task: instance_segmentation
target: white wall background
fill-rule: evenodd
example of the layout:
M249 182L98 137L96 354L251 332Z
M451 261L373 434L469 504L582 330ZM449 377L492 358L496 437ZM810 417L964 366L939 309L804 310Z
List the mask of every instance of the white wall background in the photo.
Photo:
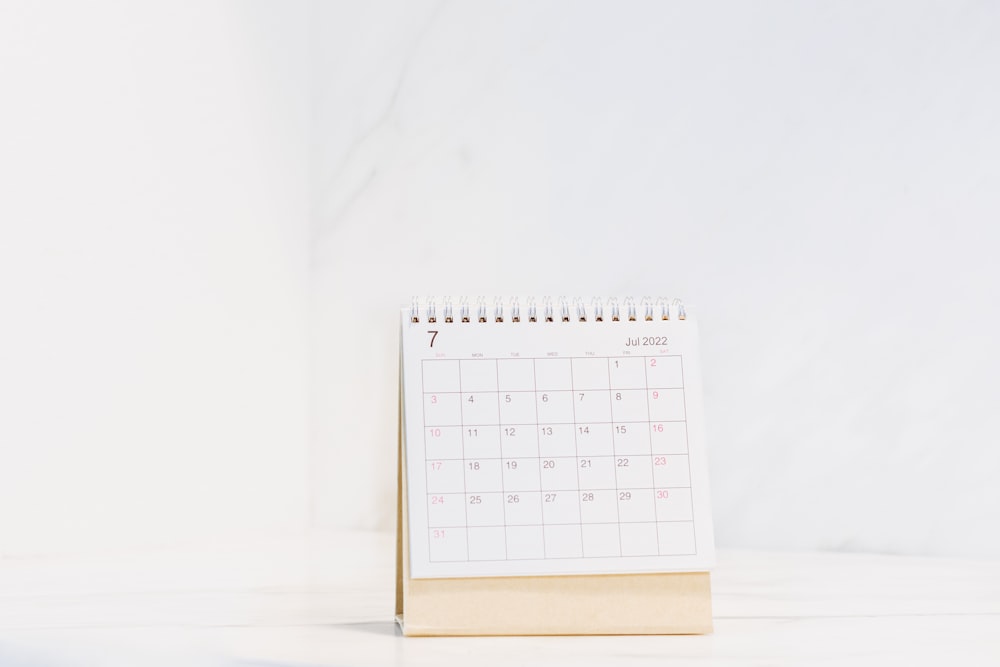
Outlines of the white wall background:
M389 527L393 514L397 311L414 294L665 294L685 297L701 318L717 539L724 546L839 549L1000 557L1000 425L995 414L1000 398L998 221L1000 217L1000 8L990 3L900 2L867 3L391 2L320 4L316 21L313 157L313 499L317 524Z
M156 3L3 3L0 7L0 557L145 545L306 527L306 313L308 268L308 18L306 4L160 2Z
M990 3L840 3L378 2L0 4L0 556L42 553L343 526L389 529L394 516L397 307L413 294L666 294L684 297L700 316L718 542L724 545L1000 556L1000 453L998 332L1000 180L1000 9Z

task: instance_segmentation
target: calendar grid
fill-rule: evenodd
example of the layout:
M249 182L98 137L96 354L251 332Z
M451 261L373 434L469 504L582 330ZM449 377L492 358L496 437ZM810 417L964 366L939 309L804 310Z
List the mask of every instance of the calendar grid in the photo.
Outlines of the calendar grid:
M551 522L549 523L517 524L518 526L533 527L541 527L545 525L555 526L564 525L578 525L574 522ZM473 527L488 528L493 528L508 527L504 524L478 524ZM598 521L589 523L592 525L618 525L619 521ZM463 524L457 523L455 524L441 525L440 528L462 528L467 527ZM689 523L690 519L675 519L673 520L664 520L663 523ZM648 523L644 521L624 521L625 524L632 523Z
M463 506L466 519L466 526L468 526L468 506L466 500L468 496L468 484L465 469L465 434L464 419L461 411L459 411L460 419L460 431L462 439L463 465L462 463L463 493ZM465 546L466 554L466 560L470 560L470 554L468 534L466 534ZM462 385L460 372L458 376L459 393L461 397Z
M499 374L499 359L495 360L495 367L497 380L495 384L497 392L497 412L499 425L502 429L502 422L500 422L500 397ZM506 517L506 505L502 503L505 518L504 525L504 555L505 559L509 557L509 548L506 528L507 524ZM503 476L503 451L501 443L501 496L501 501L507 493L504 487Z
M424 464L425 488L430 488L430 471L428 466ZM426 402L421 402L423 421L426 427L427 421L427 409ZM432 502L431 496L428 494L425 499L425 508L428 513L428 517L430 514L430 506ZM421 365L422 374L421 381L421 388L426 396L426 389L424 385L424 376L423 369L424 363L422 360ZM425 428L424 438L425 452L425 457L426 459L427 443L427 432ZM468 517L466 517L466 522L468 521Z
M681 355L439 359L422 359L424 450L429 562L573 559L696 555L685 385Z
M696 522L694 521L695 515L695 511L694 502L692 501L691 515L692 523L692 532L696 545L697 543L697 531ZM683 411L685 422L687 421L687 405L686 394L682 394L682 399ZM678 362L679 364L682 386L684 386L684 377L683 358L681 357ZM685 450L689 452L690 448L687 432L685 430ZM688 472L689 480L691 475L690 466L690 455L688 458Z
M580 522L579 521L580 534L581 555L585 555L584 547L585 543L585 538L583 524L583 502L582 485L580 479L580 467L579 440L577 430L576 407L576 402L572 400L572 393L571 395L571 403L573 407L574 420L573 425L573 434L577 465L575 466L577 479L577 502L579 510ZM571 360L570 367L570 381L571 391L575 389L575 380Z
M608 397L609 401L609 414L613 414L613 405L610 403L611 397L610 391L613 384L611 377L611 359L607 358L605 365L605 369L608 380L609 393ZM615 506L618 526L619 554L621 555L622 534L621 529L621 514L620 503L616 502ZM616 443L614 437L615 425L613 420L612 425L612 450L616 452ZM615 493L618 497L619 479L619 473L616 465L615 472L616 489Z
M537 377L536 364L534 359L532 359L532 381L534 397L534 402L535 424L538 425L537 386ZM542 551L544 559L548 557L546 542L544 519L541 527L542 535ZM539 487L544 494L544 485L541 472L543 466L539 465L538 469ZM539 445L537 449L539 463L541 461L541 449ZM498 392L499 390L499 372L498 374ZM543 511L543 519L544 517L544 509ZM542 500L545 500L543 495Z
M641 491L649 491L657 489L665 490L688 489L693 488L690 486L670 485L672 486L651 486L647 487L629 486L627 489ZM599 491L612 491L623 490L618 487L604 487L590 486L586 490ZM573 491L577 488L563 487L546 487L550 491ZM492 491L482 492L487 495L503 493L499 491ZM484 458L478 460L485 461L489 460L498 461L503 459L494 458L488 459ZM436 495L454 495L448 492ZM456 459L442 459L445 460L458 460ZM611 457L602 457L606 459Z
M485 456L474 459L478 461L500 461L505 460L504 457L496 456ZM598 459L610 459L616 457L607 453L600 455L592 455L583 458ZM467 460L460 457L448 458L450 457L436 457L435 461L460 461ZM574 456L554 456L549 458L555 460L577 458ZM684 485L671 485L665 488L689 488ZM684 454L671 454L664 456L676 457L688 455ZM517 457L517 460L522 460L536 457ZM652 487L633 486L627 488L654 488ZM629 454L629 456L641 456L644 454Z
M648 368L644 362L643 368L646 385L648 387L649 383L648 372ZM659 525L659 510L654 502L654 517ZM649 404L650 398L647 390L646 398L647 416L650 414L650 406ZM659 552L661 549L659 530L657 531L657 548ZM683 385L683 376L682 378L682 387ZM651 448L651 455L652 453L652 446Z
M559 556L548 556L545 560L576 560L580 559L589 560L593 560L623 558L642 559L650 557L644 554L621 554L608 556L607 555ZM436 559L432 562L443 563L450 563L469 562L463 559ZM693 550L689 552L670 553L673 556L693 556L698 554ZM690 523L690 521L669 521L664 523ZM593 525L615 525L613 524L590 524Z
M590 425L638 424L644 424L649 422L639 420L621 421L604 421L592 420L583 422L565 422L547 421L544 423L552 426L561 425L571 425L583 423ZM453 424L443 424L433 424L442 428L455 427L460 427L495 426L495 423L475 423ZM679 419L672 420L664 419L662 420L657 420L657 423L683 423L687 420ZM536 425L530 422L523 422L519 425Z

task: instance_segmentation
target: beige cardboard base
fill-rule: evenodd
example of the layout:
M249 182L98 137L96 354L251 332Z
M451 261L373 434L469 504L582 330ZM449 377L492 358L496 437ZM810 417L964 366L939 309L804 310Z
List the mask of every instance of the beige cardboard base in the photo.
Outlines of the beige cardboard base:
M678 573L429 579L410 579L408 561L404 430L401 394L400 398L396 573L396 617L405 635L417 636L472 635L583 635L606 634L702 634L712 632L710 577L708 572Z
M709 573L672 573L668 574L450 579L411 579L404 582L403 593L404 606L397 618L405 634L413 636L456 635L574 635L597 634L702 634L712 631Z

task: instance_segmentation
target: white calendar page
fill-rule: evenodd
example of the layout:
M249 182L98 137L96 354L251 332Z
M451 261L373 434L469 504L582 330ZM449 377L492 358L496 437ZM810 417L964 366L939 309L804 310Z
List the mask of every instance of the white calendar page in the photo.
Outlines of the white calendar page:
M414 321L411 309L402 310L402 325L405 457L407 481L410 576L415 578L705 571L715 562L704 437L696 325L694 320L512 322Z

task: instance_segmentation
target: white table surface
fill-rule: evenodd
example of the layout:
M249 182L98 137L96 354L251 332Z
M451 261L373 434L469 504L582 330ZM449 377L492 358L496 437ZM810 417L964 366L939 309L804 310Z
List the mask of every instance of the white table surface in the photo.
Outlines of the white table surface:
M68 557L0 559L0 666L11 667L54 665L468 665L564 665L647 664L800 665L854 664L1000 665L1000 562L990 562L856 554L722 551L713 577L715 633L707 636L448 638L404 638L393 625L393 536L384 534L347 533L248 541L240 544L199 544L167 550Z

